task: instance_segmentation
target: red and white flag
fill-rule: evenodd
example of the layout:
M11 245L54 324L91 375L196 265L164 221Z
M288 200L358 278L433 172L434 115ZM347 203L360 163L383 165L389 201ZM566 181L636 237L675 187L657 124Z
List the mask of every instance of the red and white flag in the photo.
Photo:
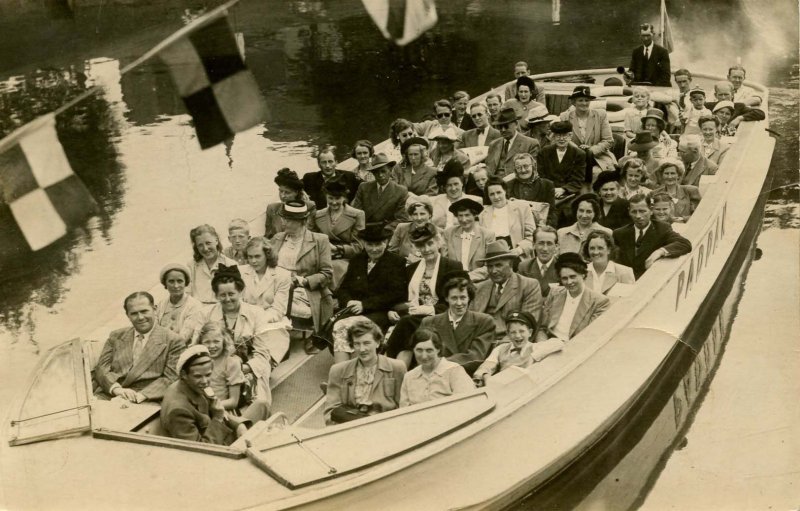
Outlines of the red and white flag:
M34 251L45 247L65 235L70 227L80 225L96 211L96 203L80 178L74 174L56 134L54 114L50 113L35 120L20 128L0 141L0 244L5 252L12 251L14 247L28 247Z
M393 41L400 46L410 43L436 24L438 19L434 0L362 0L365 8L385 38Z

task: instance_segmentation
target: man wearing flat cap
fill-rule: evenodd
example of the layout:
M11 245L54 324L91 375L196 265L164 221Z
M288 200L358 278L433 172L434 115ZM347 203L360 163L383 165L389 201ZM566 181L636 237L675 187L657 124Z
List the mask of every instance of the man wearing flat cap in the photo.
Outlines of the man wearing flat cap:
M395 163L388 158L384 153L377 153L373 159L373 163L368 169L375 177L374 181L362 183L359 187L353 202L353 207L364 211L367 225L378 225L391 229L395 229L398 223L409 221L405 209L405 204L408 197L408 191L406 187L398 184L391 180L391 170Z
M151 400L160 400L164 395L165 389L178 377L175 368L179 356L186 346L185 342L178 334L156 324L156 315L153 296L148 293L141 291L130 294L124 301L124 309L132 326L113 331L104 345L93 372L96 384L95 395L102 399L118 396L135 403Z
M506 332L505 318L512 312L521 310L528 311L536 317L540 314L542 306L542 294L539 282L534 279L520 275L514 270L519 260L518 255L511 251L504 240L497 240L489 245L483 262L486 266L489 279L477 284L475 298L470 304L470 310L486 313L493 317L495 325L495 337L499 339L505 336Z
M251 418L228 415L211 388L211 380L214 364L207 347L201 344L190 347L179 358L176 367L180 379L171 384L164 395L160 416L162 426L170 437L204 443L219 445L229 445L247 431L247 426L253 422Z
M501 138L496 139L489 144L488 154L485 161L486 167L490 177L495 175L501 177L514 172L514 157L521 153L530 153L535 159L539 150L539 142L518 132L518 121L517 116L513 108L503 108L498 115L497 119L491 124L500 131Z

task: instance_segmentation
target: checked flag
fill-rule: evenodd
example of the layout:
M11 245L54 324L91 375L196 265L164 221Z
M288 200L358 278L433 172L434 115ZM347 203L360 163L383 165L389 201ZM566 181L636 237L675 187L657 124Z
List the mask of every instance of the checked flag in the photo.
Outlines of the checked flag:
M34 251L43 248L65 235L69 227L80 225L95 212L96 203L83 183L73 172L57 136L55 128L55 117L52 113L41 117L24 126L0 141L0 245L3 253L13 252L14 248L27 246Z
M253 76L244 62L225 11L218 9L192 22L165 42L165 48L159 51L160 58L167 64L169 71L189 113L193 118L198 140L202 148L206 149L229 139L235 134L259 124L265 118L266 106Z

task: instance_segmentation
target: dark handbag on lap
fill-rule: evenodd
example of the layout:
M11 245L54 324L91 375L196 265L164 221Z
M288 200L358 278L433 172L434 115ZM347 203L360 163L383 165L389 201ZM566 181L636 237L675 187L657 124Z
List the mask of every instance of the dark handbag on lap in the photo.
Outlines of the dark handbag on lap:
M243 409L253 402L256 387L255 376L251 371L249 374L245 374L245 382L240 385L240 392L239 401L237 405L237 409ZM252 337L242 337L235 344L235 355L241 359L243 364L248 362L253 353L253 344Z
M348 406L344 405L340 405L332 410L331 415L331 420L335 423L339 424L363 418L372 415L369 411L369 406L363 405L356 407Z
M321 326L320 331L311 335L312 344L319 350L328 349L333 353L333 328L336 321L356 315L350 307L345 307L334 314Z

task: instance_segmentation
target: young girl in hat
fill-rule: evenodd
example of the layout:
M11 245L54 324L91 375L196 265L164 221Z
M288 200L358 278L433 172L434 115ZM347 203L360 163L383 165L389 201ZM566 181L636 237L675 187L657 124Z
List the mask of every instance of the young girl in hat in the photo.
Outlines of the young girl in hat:
M484 386L489 377L509 367L515 366L522 368L526 368L535 363L539 362L551 354L563 350L564 342L559 339L553 339L536 343L530 341L537 328L537 324L532 314L526 311L516 311L508 315L505 320L507 327L507 342L503 342L493 349L487 358L472 375L477 386Z

